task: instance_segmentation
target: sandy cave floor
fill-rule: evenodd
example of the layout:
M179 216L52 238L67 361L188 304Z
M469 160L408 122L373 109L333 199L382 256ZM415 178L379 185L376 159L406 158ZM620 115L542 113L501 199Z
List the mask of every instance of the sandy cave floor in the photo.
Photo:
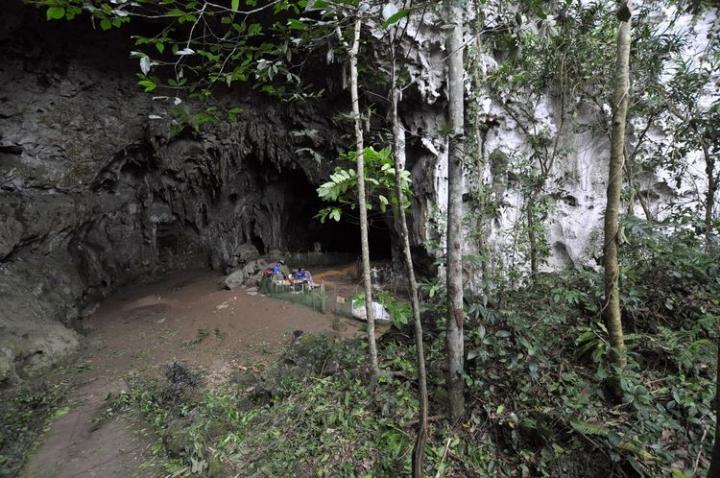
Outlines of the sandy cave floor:
M168 363L178 360L203 373L207 386L224 381L234 372L247 369L258 370L269 365L289 342L294 331L330 334L341 339L351 337L359 332L361 324L352 320L319 313L303 306L258 295L247 289L223 290L219 285L223 277L214 272L190 271L172 274L154 283L125 287L101 303L96 311L81 323L87 337L76 363L78 385L69 396L70 410L53 421L30 457L22 473L22 478L131 477L158 477L164 474L153 462L150 437L144 436L138 417L123 415L98 423L108 393L117 393L126 388L125 378L130 374L160 375ZM345 279L354 266L320 270L314 277L348 291L352 289Z

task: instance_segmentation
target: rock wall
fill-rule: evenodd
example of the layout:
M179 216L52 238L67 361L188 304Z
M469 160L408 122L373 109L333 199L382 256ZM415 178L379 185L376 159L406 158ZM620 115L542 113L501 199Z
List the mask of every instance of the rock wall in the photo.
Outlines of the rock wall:
M71 325L105 294L126 282L152 277L169 270L196 267L234 269L248 242L263 250L308 250L323 234L342 246L354 229L329 232L310 219L319 206L314 188L326 175L339 148L351 146L352 140L332 121L337 112L349 110L346 91L335 91L323 100L299 106L279 104L248 91L223 91L220 100L243 106L239 121L174 132L166 115L169 97L156 98L140 92L136 84L137 63L126 58L132 48L127 32L94 32L85 21L46 23L41 13L14 0L5 4L0 29L0 281L0 383L53 362L76 347L79 338ZM442 254L443 213L447 197L447 145L445 139L445 50L441 25L430 11L424 21L409 24L403 49L408 56L412 87L405 90L400 112L407 131L407 161L412 173L414 195L410 225L417 266L433 272L436 257ZM608 146L604 133L596 130L596 112L579 110L577 117L563 126L559 139L562 152L552 170L548 194L553 194L553 207L544 221L551 253L545 266L548 270L593 262L598 253L602 212L604 208ZM529 156L527 141L515 119L490 94L474 92L468 79L466 93L478 103L486 133L483 146L484 169L480 173L499 208L487 227L496 271L523 271L529 262L519 234L525 202L513 170ZM694 200L689 187L702 177L701 168L680 179L660 171L638 178L654 212L661 213L669 204ZM540 100L535 111L537 124L552 134L559 131L558 109L550 97ZM381 127L384 91L364 91L363 103L375 103L376 113L367 120ZM477 253L473 227L467 227L466 254ZM475 177L468 176L466 209L471 210ZM373 54L381 53L385 29L377 29ZM374 238L373 247L388 247L387 232ZM330 74L324 76L331 92L341 81ZM478 271L467 264L467 279L477 280ZM496 58L486 54L486 68L495 68ZM374 131L368 142L388 139ZM338 65L313 65L317 68L340 70ZM429 240L438 247L426 249Z
M164 116L167 105L141 92L135 83L136 64L127 58L131 47L126 33L94 33L86 22L46 23L41 12L11 1L0 26L0 236L0 383L55 361L76 347L79 336L71 329L76 318L99 298L125 282L150 278L167 270L208 266L221 270L234 268L246 242L264 250L309 250L317 233L309 223L316 206L307 202L323 172L320 159L324 153L334 157L336 139L320 103L300 108L283 106L247 92L227 92L243 109L239 122L174 133Z
M572 105L573 114L560 119L561 109L555 98L540 94L534 107L532 128L558 140L558 154L551 171L543 194L551 198L549 211L542 220L550 253L541 267L546 271L581 265L597 266L602 247L602 223L606 197L609 144L608 133L599 126L603 114L593 106L581 103ZM437 244L436 255L443 254L443 216L447 203L447 152L445 104L446 72L443 20L429 8L422 19L415 14L410 21L402 20L394 27L406 30L402 47L410 63L408 67L413 86L405 92L406 97L401 107L403 121L408 133L408 165L412 170L415 199L413 205L413 241L417 245L433 241ZM512 271L521 277L529 268L527 238L524 234L526 200L516 174L532 155L529 140L518 121L500 102L506 100L490 90L474 91L469 73L466 77L467 108L472 101L479 110L484 136L482 143L483 170L474 175L469 172L473 167L472 146L468 144L464 202L466 213L475 208L472 197L480 177L485 183L491 199L498 206L483 235L488 237L491 267L500 276ZM701 200L707 185L699 152L690 152L686 160L688 167L681 171L645 171L636 178L641 195L655 218L663 219L673 210L702 209ZM686 35L685 58L694 58L705 48L710 31L716 21L717 10L707 10L694 28L689 28L693 15L681 13L672 26ZM668 126L672 120L665 118L648 132L657 154L663 155L663 142L670 141ZM478 253L475 227L468 221L464 253L470 256ZM465 45L474 45L473 16L474 2L467 2ZM494 8L513 8L502 2L485 2L483 7L487 29L493 29ZM504 51L482 54L482 62L487 73L495 70ZM657 30L661 32L670 27L673 11L657 12ZM645 125L642 121L632 120L629 129L629 143L633 145ZM478 284L480 268L466 262L466 280ZM638 201L633 206L623 205L623 211L631 210L639 217L645 217ZM386 37L382 28L375 33L378 41ZM610 111L610 105L604 105L604 111ZM466 122L472 120L467 111Z

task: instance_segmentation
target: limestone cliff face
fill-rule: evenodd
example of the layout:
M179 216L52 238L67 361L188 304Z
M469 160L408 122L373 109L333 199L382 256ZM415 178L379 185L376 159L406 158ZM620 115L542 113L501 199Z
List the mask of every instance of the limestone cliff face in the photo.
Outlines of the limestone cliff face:
M527 237L523 231L527 199L522 193L517 171L526 168L532 153L525 128L557 140L557 156L550 171L543 195L549 198L550 208L542 219L550 254L542 266L543 270L556 270L577 265L596 266L602 250L602 225L606 196L609 144L607 128L601 127L611 106L605 105L602 110L580 102L564 107L574 113L561 119L561 109L558 99L539 93L530 106L532 120L508 113L503 101L513 101L487 89L474 91L469 71L466 80L467 107L476 106L482 127L481 156L485 168L474 172L478 160L471 144L467 146L465 189L465 210L470 211L475 207L472 196L480 178L484 179L490 200L498 206L483 235L488 235L491 265L498 274L528 271ZM410 63L408 67L413 86L407 90L402 107L402 119L408 131L408 164L412 171L416 198L413 204L413 239L417 245L432 239L441 244L438 253L442 254L442 222L437 222L447 205L447 152L445 104L446 72L442 19L428 11L421 22L416 14L407 26L403 19L396 28L407 28L402 47ZM641 172L635 179L648 209L655 218L663 219L673 210L701 208L702 195L708 186L698 152L691 152L686 159L688 167L681 171L663 171ZM686 57L691 58L704 49L718 11L708 10L693 29L688 29L692 16L688 14L680 15L675 25L687 38ZM655 153L662 155L669 141L671 118L658 118L647 133ZM481 58L484 72L493 72L503 52L484 53ZM478 253L477 242L473 240L474 226L468 221L465 251L469 255ZM475 45L472 29L473 2L468 2L466 33L466 45ZM628 131L631 148L646 124L632 119ZM492 27L494 8L509 8L501 2L487 2L483 7L487 22ZM658 32L666 28L673 12L657 12ZM471 283L478 279L479 269L466 263L466 279ZM637 199L633 206L623 205L623 211L631 210L639 217L646 217ZM466 124L473 120L467 111Z
M175 134L163 117L168 105L141 92L135 84L135 63L127 60L130 47L126 36L93 33L87 24L49 24L33 9L12 1L0 30L0 177L0 381L52 362L77 345L78 335L69 328L83 308L124 282L151 277L167 270L209 266L219 270L235 267L243 244L252 243L261 250L310 248L314 238L313 209L297 197L314 197L313 187L324 173L319 158L323 151L334 157L336 141L321 103L292 109L247 93L241 94L243 111L238 123L216 125Z

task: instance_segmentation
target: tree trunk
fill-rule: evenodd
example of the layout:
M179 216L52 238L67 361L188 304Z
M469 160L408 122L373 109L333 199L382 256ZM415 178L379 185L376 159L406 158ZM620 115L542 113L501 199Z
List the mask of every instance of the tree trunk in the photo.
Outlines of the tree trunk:
M370 268L367 209L364 168L364 152L363 135L359 104L358 85L358 75L357 60L360 42L361 24L359 13L355 20L353 42L349 53L350 57L350 71L352 108L355 127L356 143L358 190L358 199L361 235L361 245L363 272L363 278L365 294L369 354L372 377L374 383L379 375L379 370L372 303L372 290Z
M715 201L715 196L718 186L718 178L715 174L715 159L710 155L707 145L703 142L702 146L706 164L706 172L708 179L708 190L706 194L705 215L705 224L706 246L710 250L713 225L713 209ZM715 478L720 476L720 336L717 340L718 344L716 370L716 386L715 407L716 419L714 444L712 452L710 468L707 477L710 478Z
M424 453L427 436L428 418L428 399L422 326L417 282L414 272L406 214L403 205L403 198L401 174L405 165L405 131L399 117L398 106L400 99L400 91L397 81L397 73L394 43L391 43L392 64L392 120L394 144L395 176L395 189L397 205L397 216L402 247L402 253L407 276L414 322L414 330L416 350L416 359L418 383L419 415L417 435L412 458L412 473L414 478L422 478L424 467Z
M718 349L716 375L716 385L715 408L716 417L715 438L711 459L711 463L707 477L710 478L716 478L720 476L720 338L718 338Z
M487 186L485 182L485 173L486 163L484 157L484 136L481 118L481 110L477 102L478 96L474 97L473 131L475 146L475 157L474 166L476 170L476 189L475 193L478 204L477 229L478 229L477 242L478 251L481 258L482 289L486 298L489 292L489 261L487 203ZM482 10L478 8L476 12L475 57L473 63L473 88L476 95L481 91L485 80L485 72L480 62L483 53L482 34L484 16Z
M603 313L610 338L611 350L609 358L613 365L621 369L625 367L627 360L621 318L619 288L618 244L619 213L623 175L623 165L625 138L625 128L628 105L629 85L629 59L631 35L631 12L629 2L623 2L617 13L619 24L617 43L617 52L613 104L610 159L607 194L607 203L604 221L604 281L606 302ZM617 382L614 387L616 393L621 394Z
M448 74L449 127L448 184L447 241L447 278L448 312L447 328L448 374L447 380L449 404L449 416L452 421L458 420L464 413L463 377L464 357L464 348L463 327L464 323L462 257L462 233L463 211L462 203L463 173L462 169L464 122L464 81L462 15L463 11L455 0L448 0L448 22L451 26L447 36Z
M646 199L642 194L638 194L638 199L640 203L644 213L647 221L652 222L655 220Z
M537 234L535 222L536 193L532 191L528 199L526 207L527 211L527 222L530 260L531 280L533 284L536 282L539 271L539 260L538 258L539 254L537 240Z
M705 200L705 217L704 221L706 244L709 250L711 245L713 226L713 211L715 203L715 197L718 187L718 178L715 173L715 158L711 155L708 147L704 140L702 142L702 146L705 162L706 170L706 174L708 182L708 187Z

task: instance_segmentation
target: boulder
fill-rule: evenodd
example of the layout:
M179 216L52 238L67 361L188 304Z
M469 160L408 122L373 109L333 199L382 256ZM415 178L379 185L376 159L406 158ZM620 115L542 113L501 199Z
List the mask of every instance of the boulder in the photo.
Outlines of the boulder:
M233 289L245 285L257 285L252 283L268 265L264 259L258 259L249 262L239 269L233 272L227 276L224 282L226 289Z
M391 316L387 310L385 309L383 305L377 302L373 301L372 303L374 320L380 322L391 322ZM366 321L367 319L366 308L364 304L360 306L352 308L352 313L353 317L362 320Z
M260 271L246 278L244 285L248 287L255 287L259 286L263 276L262 271Z
M266 258L273 263L279 260L283 260L285 254L280 250L278 249L272 249L266 254Z
M236 252L236 257L240 263L251 261L260 258L260 254L257 248L253 244L249 243L243 243L237 247Z
M225 278L224 283L225 287L231 290L243 286L245 279L245 274L244 269L238 269L230 274Z
M51 321L36 323L30 323L25 326L17 326L16 330L7 330L0 319L0 384L16 383L20 377L30 376L66 357L79 346L79 337L77 333L55 321Z

